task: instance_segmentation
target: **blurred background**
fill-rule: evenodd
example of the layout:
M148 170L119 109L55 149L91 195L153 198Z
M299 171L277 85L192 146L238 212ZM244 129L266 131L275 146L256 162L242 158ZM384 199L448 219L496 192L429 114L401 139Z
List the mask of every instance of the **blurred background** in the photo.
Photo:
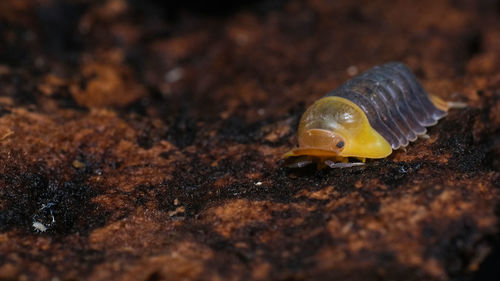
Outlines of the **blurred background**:
M499 273L498 198L500 160L500 0L263 0L259 1L27 0L4 0L0 2L0 280L459 280L495 280ZM430 140L419 141L385 159L371 162L365 169L290 172L280 166L281 155L296 144L295 133L300 116L308 105L350 78L374 66L390 61L406 62L428 91L446 100L466 102L470 108L454 112L429 131Z

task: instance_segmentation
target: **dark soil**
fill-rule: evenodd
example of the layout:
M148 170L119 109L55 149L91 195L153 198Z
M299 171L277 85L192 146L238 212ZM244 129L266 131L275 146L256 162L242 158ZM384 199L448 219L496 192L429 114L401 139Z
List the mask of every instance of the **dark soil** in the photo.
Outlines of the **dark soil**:
M296 0L248 1L18 0L0 2L0 280L437 280L497 280L500 273L500 9L500 2L487 0L360 1ZM366 166L343 169L287 169L280 156L295 145L298 120L307 106L357 73L389 61L405 61L428 91L447 100L467 102L468 108L451 110L448 116L429 129L429 139L420 139L385 159L368 161Z

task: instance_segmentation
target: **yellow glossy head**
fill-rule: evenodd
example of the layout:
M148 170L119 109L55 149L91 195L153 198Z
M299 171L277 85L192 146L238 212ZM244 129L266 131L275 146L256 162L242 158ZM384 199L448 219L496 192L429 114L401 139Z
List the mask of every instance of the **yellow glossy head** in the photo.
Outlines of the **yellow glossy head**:
M339 97L326 97L317 101L310 107L306 111L302 117L299 125L298 134L299 147L285 154L284 157L299 156L312 156L324 158L333 157L381 158L386 157L392 153L392 147L382 136L371 127L365 113L354 103L346 99Z

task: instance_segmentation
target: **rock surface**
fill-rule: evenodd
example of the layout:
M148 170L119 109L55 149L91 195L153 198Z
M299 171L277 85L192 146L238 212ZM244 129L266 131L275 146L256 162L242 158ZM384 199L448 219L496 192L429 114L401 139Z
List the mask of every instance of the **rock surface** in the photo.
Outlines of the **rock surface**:
M484 0L360 1L292 0L211 2L187 0L173 4L136 0L15 1L0 1L0 280L483 280L494 280L500 273L499 199L500 165L500 2ZM393 59L407 63L429 92L448 100L467 102L468 108L453 111L429 131L430 139L421 139L385 159L369 161L366 166L347 169L287 169L281 166L280 156L295 145L297 123L306 106L357 73Z

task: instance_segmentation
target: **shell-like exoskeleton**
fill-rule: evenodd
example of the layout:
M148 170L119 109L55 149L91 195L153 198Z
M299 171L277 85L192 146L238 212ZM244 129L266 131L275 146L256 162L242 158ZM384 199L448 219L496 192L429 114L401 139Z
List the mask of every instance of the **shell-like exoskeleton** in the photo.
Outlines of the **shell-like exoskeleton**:
M445 116L450 107L461 107L461 103L448 103L433 95L429 95L409 69L404 64L397 62L391 62L371 69L353 78L314 103L303 115L299 124L298 137L299 146L286 154L286 158L296 156L307 156L302 163L311 162L311 158L320 159L323 164L326 160L328 166L353 166L346 165L347 157L355 157L363 160L367 158L384 158L391 154L393 150L406 146L418 137L426 134L426 127L434 125ZM335 161L342 161L344 165L335 165Z

